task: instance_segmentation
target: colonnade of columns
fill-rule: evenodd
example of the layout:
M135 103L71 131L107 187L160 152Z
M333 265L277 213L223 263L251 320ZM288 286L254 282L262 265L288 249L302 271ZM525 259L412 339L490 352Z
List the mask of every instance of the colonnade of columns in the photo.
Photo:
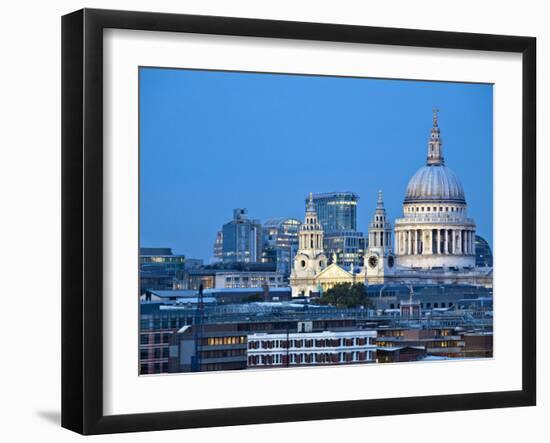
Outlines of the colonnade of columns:
M369 231L369 246L378 247L384 247L391 248L391 231Z
M396 249L399 255L419 255L423 254L452 255L475 255L475 231L466 229L405 229L396 232Z

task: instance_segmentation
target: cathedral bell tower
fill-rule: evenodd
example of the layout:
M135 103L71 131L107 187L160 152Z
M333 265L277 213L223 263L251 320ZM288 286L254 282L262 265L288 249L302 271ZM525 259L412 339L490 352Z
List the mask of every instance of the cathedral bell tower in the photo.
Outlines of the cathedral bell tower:
M374 216L369 226L369 242L367 252L365 256L365 272L368 283L384 283L387 276L392 274L394 270L395 260L392 248L392 227L387 218L383 200L382 191L379 191L377 205Z
M312 192L310 194L306 206L305 220L300 229L299 234L299 248L294 259L293 269L291 274L290 281L293 297L305 296L309 296L318 291L315 281L315 276L327 266L327 259L324 253L323 242L324 232L318 220L316 209L313 200Z

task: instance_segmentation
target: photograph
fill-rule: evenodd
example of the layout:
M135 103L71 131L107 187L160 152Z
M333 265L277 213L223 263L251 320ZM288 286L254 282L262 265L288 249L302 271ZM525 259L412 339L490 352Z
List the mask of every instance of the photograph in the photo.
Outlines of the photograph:
M211 70L139 66L139 375L238 370L257 370L413 362L445 364L453 360L493 358L493 84L301 74Z

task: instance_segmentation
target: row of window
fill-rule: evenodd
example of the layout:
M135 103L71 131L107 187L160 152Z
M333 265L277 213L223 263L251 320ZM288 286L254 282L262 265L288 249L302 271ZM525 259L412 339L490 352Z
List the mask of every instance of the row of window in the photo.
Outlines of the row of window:
M246 349L228 349L226 350L215 350L201 351L200 354L201 358L224 358L244 356L246 355Z
M146 363L140 365L140 373L141 375L150 374L167 373L168 371L168 364L167 362L159 363L158 362L151 365Z
M379 340L384 337L403 337L405 330L401 329L395 329L393 330L382 330L378 331L378 338ZM454 329L432 329L423 331L428 333L431 331L432 336L438 336L445 337L449 336L454 335Z
M455 340L445 340L441 341L437 340L436 341L426 342L422 342L422 345L424 345L428 348L440 348L457 347L461 346L459 342ZM396 341L379 341L378 344L379 347L392 347L396 345ZM412 342L416 342L413 339Z
M276 277L272 276L268 277L263 276L259 277L250 277L246 276L240 277L233 277L229 276L225 278L225 282L228 283L240 283L242 279L243 284L244 283L249 283L250 281L255 282L263 282L267 281L272 282L276 282L274 281L281 282L282 280L282 276L278 276Z
M225 345L229 345L242 344L246 343L246 336L237 336L229 337L225 337L210 337L206 339L206 344L210 346Z
M417 206L412 206L414 207L407 207L405 208L405 212L437 212L438 208L436 206L430 207L431 206L426 207L422 206L421 207ZM444 207L440 206L439 208L439 212L453 212L462 213L464 212L464 208L458 207L450 207L446 206Z
M161 318L158 317L154 318L142 318L140 322L140 329L142 332L148 330L173 329L178 329L188 324L192 324L193 318L191 317L181 317Z
M433 303L433 304L430 302L426 303L420 303L420 306L422 309L427 308L425 309L438 308L449 308L454 306L453 302L435 302ZM401 307L400 303L396 304L391 303L393 304L390 304L390 309L398 309Z
M374 352L369 351L358 351L354 352L324 353L304 353L257 355L252 355L248 357L248 366L275 365L300 364L330 364L369 361L373 359Z
M162 359L160 358L167 359L169 356L169 348L167 347L162 347L164 348L144 349L140 349L140 361L152 359Z
M314 347L318 348L323 347L346 347L357 346L374 345L375 339L371 337L354 337L350 338L315 339L290 339L289 341L285 340L253 340L249 341L248 346L249 349L265 349L288 348L290 343L290 348L310 348Z
M168 343L171 335L171 333L158 333L156 334L141 334L140 337L140 345Z

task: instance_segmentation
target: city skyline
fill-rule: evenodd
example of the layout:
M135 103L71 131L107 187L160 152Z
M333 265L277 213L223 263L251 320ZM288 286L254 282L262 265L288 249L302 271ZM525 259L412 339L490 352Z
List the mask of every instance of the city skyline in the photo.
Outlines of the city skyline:
M446 162L460 176L465 189L470 215L476 219L478 233L492 245L492 85L285 75L217 72L142 68L140 72L140 228L140 246L168 246L187 256L210 261L216 232L230 219L234 208L248 208L249 217L263 222L274 217L303 218L304 200L309 192L353 191L360 195L357 213L357 229L367 234L369 222L375 210L378 190L383 190L390 222L399 217L408 180L425 161L433 107L441 109L440 122ZM219 127L208 127L214 120Z

